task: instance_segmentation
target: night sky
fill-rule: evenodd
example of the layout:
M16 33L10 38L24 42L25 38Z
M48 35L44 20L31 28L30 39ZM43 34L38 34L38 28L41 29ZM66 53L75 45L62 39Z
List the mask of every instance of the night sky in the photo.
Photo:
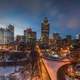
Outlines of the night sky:
M40 37L40 33L41 23L44 18L44 17L48 17L50 25L50 34L51 36L53 32L58 32L63 36L67 35L65 34L70 34L74 36L78 33L80 33L80 0L0 0L0 26L1 26L5 27L3 26L10 24L14 24L15 28L15 34L23 34L23 30L26 29L26 28L31 26L33 30L37 32L38 34L38 38Z

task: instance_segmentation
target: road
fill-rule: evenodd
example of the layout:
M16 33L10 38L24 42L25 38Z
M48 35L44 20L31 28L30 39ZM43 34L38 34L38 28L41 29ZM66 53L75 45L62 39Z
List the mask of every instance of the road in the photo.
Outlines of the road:
M57 73L60 67L66 64L69 64L70 62L69 58L68 60L67 58L61 61L54 61L42 58L42 60L45 65L51 79L52 80L57 80ZM43 53L41 53L41 51L38 45L36 47L38 52L40 55L41 57Z
M40 57L39 61L40 62L36 61L38 63L35 63L39 65L36 67L36 71L38 66L40 71L40 75L41 77L40 78L43 77L41 78L43 79L40 79L41 80L57 80L57 73L60 67L66 64L69 64L71 62L67 59L65 59L61 61L54 61L43 58L42 59L43 54L40 49L38 45L37 44L36 49L38 51L39 59ZM39 76L34 77L34 75L32 75L33 77L31 78L35 78L37 79L32 79L30 80L40 80L39 77ZM27 76L25 79L27 80ZM40 67L39 68L39 66L40 66ZM25 75L26 75L26 74L25 73Z
M66 64L69 64L70 62L69 63L67 59L63 60L65 61L61 61L57 62L59 61L54 61L43 59L43 61L46 67L51 78L51 80L57 80L57 73L60 67L61 67Z

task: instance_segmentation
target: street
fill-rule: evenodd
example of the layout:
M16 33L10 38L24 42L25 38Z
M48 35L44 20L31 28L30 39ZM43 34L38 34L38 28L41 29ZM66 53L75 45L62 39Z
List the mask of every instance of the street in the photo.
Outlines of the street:
M62 66L66 64L69 64L70 63L69 59L66 58L61 61L55 61L42 58L43 63L44 63L49 75L51 79L52 80L57 80L57 75L58 69ZM42 56L41 50L40 49L38 45L36 47L38 51L38 53ZM44 78L44 80L45 80L45 79Z

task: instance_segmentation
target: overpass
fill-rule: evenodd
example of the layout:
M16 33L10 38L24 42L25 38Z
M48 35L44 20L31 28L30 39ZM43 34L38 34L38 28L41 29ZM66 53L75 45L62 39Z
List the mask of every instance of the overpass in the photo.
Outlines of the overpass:
M44 65L46 68L48 75L49 73L50 79L51 80L57 80L57 73L60 67L66 64L69 64L70 62L70 60L66 58L64 60L60 61L54 61L43 58L42 59L43 54L40 49L38 45L37 44L36 49L41 58L42 62L43 64L44 62ZM44 74L43 76L45 76ZM45 80L44 78L43 80ZM46 78L46 80L47 80L47 79Z

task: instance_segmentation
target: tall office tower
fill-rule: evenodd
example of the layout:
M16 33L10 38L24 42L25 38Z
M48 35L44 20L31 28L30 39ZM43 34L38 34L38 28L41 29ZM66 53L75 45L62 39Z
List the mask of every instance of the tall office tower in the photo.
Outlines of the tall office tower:
M8 44L12 42L14 42L14 26L10 24L8 27L4 28L0 28L0 44Z
M49 26L51 25L49 25L47 17L46 16L41 24L41 44L44 46L48 45L49 41Z
M80 32L78 35L78 39L80 40Z
M31 41L29 40L31 36L32 30L31 28L26 28L28 29L24 30L24 41L27 43Z
M1 28L0 29L0 44L5 44L5 39L4 35L5 33L5 29Z
M32 44L30 45L35 44L36 40L36 32L35 32L31 30L33 29L29 28L25 30L24 31L24 41L27 43Z
M7 39L7 43L10 42L8 43L13 42L14 42L14 26L10 24L9 24L7 28L6 29Z
M77 42L79 43L77 43L79 47L80 45L80 32L77 36L77 40L79 40Z

